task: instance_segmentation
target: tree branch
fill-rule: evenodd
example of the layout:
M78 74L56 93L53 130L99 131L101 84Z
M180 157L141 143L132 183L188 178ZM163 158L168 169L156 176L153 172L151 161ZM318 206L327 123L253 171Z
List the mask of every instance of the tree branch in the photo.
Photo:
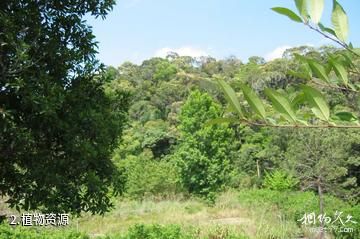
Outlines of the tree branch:
M277 124L273 124L258 122L252 122L248 120L244 119L240 119L239 122L249 126L259 126L263 127L280 128L347 128L352 129L350 128L356 129L360 129L360 125L332 125L328 124L320 125L311 125L295 124L281 125Z
M351 49L346 43L342 42L341 41L326 34L319 29L313 26L307 22L308 23L305 23L306 26L320 34L326 38L338 44L342 47L358 57L360 57L360 55Z
M341 87L333 84L327 83L329 84L323 84L318 82L314 80L311 80L311 82L317 85L324 87L332 88L332 89L348 91L356 93L359 93L359 91L349 88Z

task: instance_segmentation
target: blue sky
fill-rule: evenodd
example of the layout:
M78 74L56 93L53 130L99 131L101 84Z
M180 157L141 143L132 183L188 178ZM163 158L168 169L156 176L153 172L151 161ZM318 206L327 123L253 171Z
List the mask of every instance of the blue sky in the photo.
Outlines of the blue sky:
M176 51L180 54L196 56L203 55L210 55L217 58L225 58L234 55L244 61L253 55L262 56L269 60L278 56L288 47L303 45L319 46L330 43L316 33L311 31L302 24L296 23L270 10L270 8L276 6L287 7L296 10L294 0L159 0L117 0L117 4L105 20L88 18L88 24L93 26L93 31L99 44L99 50L98 58L107 65L118 66L125 61L140 63L144 60L156 56L163 56L168 50ZM342 4L350 19L350 40L354 46L360 47L360 32L357 25L360 21L360 0L338 0ZM332 4L332 0L325 0L326 5L322 21L325 25L330 25L330 17Z

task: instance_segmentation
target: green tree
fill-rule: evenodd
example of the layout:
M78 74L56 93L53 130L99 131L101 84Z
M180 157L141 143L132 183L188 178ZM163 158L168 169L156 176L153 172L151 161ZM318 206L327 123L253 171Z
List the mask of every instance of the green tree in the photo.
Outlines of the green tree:
M359 150L359 137L356 131L342 131L319 129L305 129L295 132L292 140L290 140L286 154L287 159L286 163L290 168L292 173L299 179L302 190L315 190L319 198L319 208L320 214L324 214L326 206L324 202L324 193L330 193L347 200L359 200L359 180L358 175L354 175L354 169L358 171L360 163ZM324 227L323 221L320 227Z
M286 160L282 167L291 168L293 173L300 179L300 183L303 190L310 189L319 189L323 192L328 192L347 200L358 199L359 183L359 175L353 173L359 169L360 160L359 153L359 137L355 130L347 130L344 132L338 130L310 129L294 131L292 137L288 143L285 156Z
M120 90L114 91L109 95L105 95L104 84L115 74L101 74L102 68L95 57L96 43L90 27L83 18L86 15L104 18L116 2L112 0L49 1L9 0L0 2L0 183L0 194L9 197L8 204L27 210L40 209L44 211L79 213L84 210L96 213L104 213L111 205L109 197L116 174L116 169L109 157L126 120L127 102L127 95Z
M240 147L235 164L239 174L248 176L243 179L247 181L250 177L252 184L258 183L259 184L264 175L267 170L271 170L275 168L278 164L278 159L281 152L277 144L273 144L273 137L274 131L264 128L251 128L246 126L240 128L239 134L237 138L240 140ZM241 181L240 184L244 184Z
M232 168L234 141L234 130L224 125L219 125L207 126L204 122L220 116L221 112L221 106L214 102L208 94L197 91L193 91L181 109L179 129L181 133L181 142L174 155L179 168L181 180L184 186L189 192L205 197L209 199L213 199L214 193L222 189L228 181Z

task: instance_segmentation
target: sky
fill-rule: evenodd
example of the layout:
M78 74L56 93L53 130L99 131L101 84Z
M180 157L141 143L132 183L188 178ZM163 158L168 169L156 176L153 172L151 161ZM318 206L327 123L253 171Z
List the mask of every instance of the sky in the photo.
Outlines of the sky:
M176 52L180 55L189 55L194 57L203 56L210 56L221 59L231 56L235 56L245 62L251 56L263 56L267 61L280 57L287 48L303 45L318 46L332 43L302 24L293 22L286 17L273 12L270 8L275 7L286 7L296 11L294 0L144 0L117 0L117 4L104 20L87 17L88 24L92 26L98 45L98 58L106 65L118 66L127 60L140 65L143 60L156 56L163 57L170 51ZM360 0L338 0L348 14L350 23L350 34L349 39L355 47L360 47L360 31L357 25L360 21ZM331 18L332 0L325 0L325 7L324 14L321 20L326 26L331 26Z

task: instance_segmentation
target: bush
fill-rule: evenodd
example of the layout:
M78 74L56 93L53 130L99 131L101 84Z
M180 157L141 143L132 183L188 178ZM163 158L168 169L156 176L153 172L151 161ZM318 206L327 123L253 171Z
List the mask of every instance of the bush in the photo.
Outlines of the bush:
M360 206L359 204L352 206L351 206L350 205L342 209L342 210L345 220L347 215L350 215L354 218L350 219L358 223L354 224L350 223L348 223L341 227L352 228L354 232L348 233L336 231L334 234L337 239L347 239L360 238ZM342 226L340 225L339 225L340 227Z
M144 154L137 156L129 156L118 164L121 172L123 172L125 180L125 195L135 199L143 199L148 196L154 196L164 198L177 194L181 191L178 181L178 175L172 163L165 160L160 160L158 161Z
M274 172L270 173L266 173L265 178L263 184L264 187L270 189L280 191L282 191L294 189L298 182L294 177L286 173L285 171L281 170L275 170Z
M280 191L265 189L254 189L250 190L242 190L239 195L240 202L244 205L246 204L262 208L269 208L273 206L280 210L286 219L295 221L301 227L301 219L305 213L310 213L314 212L318 217L319 213L319 200L317 195L313 192L287 191ZM349 233L332 231L337 238L345 239L360 238L360 205L351 205L331 195L324 195L324 210L327 216L330 216L334 220L336 211L343 212L342 218L345 223L347 215L351 215L353 221L357 222L357 224L347 224L344 226L338 223L333 225L337 227L345 227L347 226L354 229L354 231Z

